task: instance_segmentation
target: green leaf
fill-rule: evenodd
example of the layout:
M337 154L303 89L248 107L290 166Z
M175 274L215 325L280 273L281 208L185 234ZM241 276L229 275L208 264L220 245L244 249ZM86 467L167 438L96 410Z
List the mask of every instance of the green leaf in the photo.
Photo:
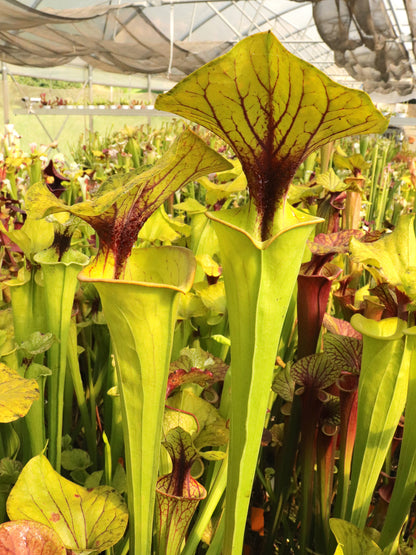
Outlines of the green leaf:
M359 373L361 366L362 346L362 342L355 338L328 333L324 335L324 350L326 354L331 360L334 366L338 368L339 372L347 371L348 372Z
M67 551L59 536L54 530L47 526L38 522L23 520L15 520L17 521L7 522L0 525L0 552L9 555L66 555Z
M317 176L316 179L317 184L324 188L327 191L331 193L340 192L346 190L349 186L343 182L336 174L332 168L331 168L326 172Z
M387 553L391 553L394 545L398 539L405 523L408 518L410 508L413 502L415 494L416 472L416 428L414 424L416 416L416 405L414 401L416 396L416 326L405 330L406 337L405 352L410 353L408 390L406 405L403 435L400 447L400 453L392 495L389 503L382 530L379 544Z
M112 485L120 494L124 493L127 489L127 482L125 469L123 467L120 463L118 463L115 470L112 480Z
M207 447L223 445L227 443L229 432L226 421L221 417L218 411L212 404L197 396L187 389L176 394L169 398L169 406L194 416L198 424L197 432L192 434L192 438L195 446L199 450Z
M59 535L66 548L77 554L85 554L93 552L100 552L114 545L123 537L128 519L126 506L120 495L114 490L107 486L101 486L92 490L88 490L65 479L58 474L42 454L31 459L23 469L7 501L7 511L11 520L33 520L49 526Z
M89 223L96 231L100 239L100 250L111 253L115 277L119 277L139 233L147 219L171 194L191 180L210 172L229 168L231 164L224 158L206 145L204 141L189 130L181 134L162 158L150 169L132 177L128 174L121 176L115 176L103 184L92 199L72 206L67 206L59 200L42 184L35 184L29 189L26 197L29 211L33 217L42 217L53 212L68 211Z
M92 462L89 455L86 451L79 449L70 449L62 452L61 464L64 469L69 471L81 469L85 469L91 466Z
M348 520L361 528L365 526L372 497L382 466L391 447L391 443L406 401L409 367L409 353L404 353L403 332L407 323L397 318L390 318L379 321L368 319L356 313L351 319L351 324L363 334L363 350L358 392L357 425L347 510Z
M209 254L202 254L195 257L197 262L202 268L205 274L209 276L218 277L221 275L221 269L218 263L213 260Z
M222 451L217 451L211 450L209 451L199 451L199 455L204 459L210 461L216 461L223 460L227 456L226 452Z
M172 396L167 402L167 404L164 415L163 426L163 435L166 437L169 431L179 427L191 435L197 434L199 429L199 425L197 420L195 416L186 412L183 410L172 410L171 402L173 398Z
M14 334L13 317L13 313L11 309L0 310L0 357L6 356L12 353L16 348Z
M206 190L206 204L211 206L216 204L219 201L224 200L236 193L243 191L247 188L247 180L245 175L242 170L241 163L237 160L231 160L234 166L234 170L230 171L221 172L216 175L216 183L214 183L207 177L201 177L198 181Z
M32 379L27 379L21 376L15 371L9 368L4 364L0 362L0 422L11 422L26 415L34 401L39 398L39 389L36 380Z
M177 307L178 294L188 292L191 287L196 266L193 254L187 248L167 247L134 248L127 261L124 276L113 280L113 273L102 253L78 276L82 281L93 282L99 292L106 321L108 325L117 362L118 386L123 416L123 434L124 438L130 519L129 531L130 537L130 550L139 553L150 553L151 549L154 500L160 454L160 441L168 375Z
M414 287L411 280L408 279L409 270L413 272L416 264L416 241L413 224L414 220L414 215L407 215L401 217L395 230L391 233L386 233L382 238L377 241L368 243L363 243L352 237L350 246L353 259L370 267L368 268L373 274L372 267L376 268L384 279L393 285L400 286L411 284L406 293L414 295ZM381 281L379 277L376 281Z
M224 314L226 311L226 299L224 283L223 281L218 281L217 283L210 285L204 282L194 284L194 289L195 291L202 301L205 307L216 315L219 314Z
M292 205L296 205L301 201L310 198L318 198L322 191L322 186L318 185L312 186L306 186L292 183L289 188L288 192L287 197L288 202Z
M54 227L52 223L44 220L40 221L30 217L28 217L23 225L20 229L7 232L6 230L2 230L10 239L12 241L18 245L28 259L32 260L33 255L51 246L54 238Z
M48 350L56 340L56 339L52 333L42 333L38 331L33 333L24 341L18 346L24 353L26 357L30 356L34 356L42 353Z
M190 227L187 225L171 218L167 214L163 206L160 206L149 218L144 224L139 233L139 238L147 241L151 243L161 242L163 244L170 245L176 241L182 236L186 237L190 235Z
M354 174L358 173L362 174L363 170L370 168L371 163L365 161L365 160L361 154L355 154L351 156L347 157L342 155L337 152L334 152L333 157L333 162L336 167L342 169L347 169L354 173Z
M272 390L281 397L287 402L292 402L295 388L295 382L291 375L291 367L288 363L285 368L279 367L275 376L273 380L272 386Z
M382 553L382 550L378 546L365 532L354 525L344 520L335 518L331 518L329 522L331 530L335 536L338 543L337 553L344 555L356 555L360 554L373 555L378 555Z
M207 209L206 206L200 203L195 199L189 196L186 200L180 203L174 204L174 208L177 210L186 212L187 214L191 216L195 214L205 213Z
M303 357L293 364L290 370L292 378L294 379L297 384L307 387L311 387L317 389L325 389L334 383L340 374L340 370L326 354L327 353L320 353Z
M283 198L300 163L313 151L330 141L353 134L383 132L389 123L373 105L368 95L360 91L346 88L332 81L323 73L287 51L271 32L252 35L241 41L227 53L207 64L184 79L169 91L158 97L155 106L159 109L169 111L201 124L218 135L232 147L240 161L247 179L249 190L260 216L261 237L265 240L277 205Z

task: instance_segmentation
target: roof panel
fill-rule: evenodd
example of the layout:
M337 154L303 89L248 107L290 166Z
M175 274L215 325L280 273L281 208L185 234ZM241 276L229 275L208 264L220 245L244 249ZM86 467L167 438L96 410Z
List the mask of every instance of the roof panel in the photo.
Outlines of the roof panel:
M86 62L102 69L121 72L161 72L177 78L231 47L240 38L259 31L271 30L291 52L316 65L335 80L382 93L386 98L394 93L400 97L414 96L414 70L413 36L416 32L416 0L302 0L145 0L126 3L121 0L71 0L72 10L67 10L68 0L0 0L1 15L14 9L15 25L5 29L4 18L0 19L0 50L2 59L6 61L47 66L68 61L78 55ZM33 26L36 19L41 26L24 30L21 12L28 8L37 8L28 19L27 26ZM52 46L48 48L48 30ZM48 56L51 50L56 51L55 56ZM41 55L42 47L45 52L43 61ZM20 10L20 19L15 16Z

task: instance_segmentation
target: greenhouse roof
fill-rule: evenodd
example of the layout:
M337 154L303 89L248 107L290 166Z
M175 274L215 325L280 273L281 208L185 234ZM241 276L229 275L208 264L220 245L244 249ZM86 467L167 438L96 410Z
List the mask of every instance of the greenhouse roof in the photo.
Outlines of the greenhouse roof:
M71 65L72 68L88 65L105 72L132 75L149 74L162 76L175 81L227 50L240 39L256 32L271 30L290 51L318 67L338 82L361 88L388 102L415 97L415 56L413 50L416 33L416 0L209 0L144 0L126 3L121 0L110 0L106 3L95 0L72 0L70 10L66 0L0 0L0 56L2 61L20 67L50 68Z

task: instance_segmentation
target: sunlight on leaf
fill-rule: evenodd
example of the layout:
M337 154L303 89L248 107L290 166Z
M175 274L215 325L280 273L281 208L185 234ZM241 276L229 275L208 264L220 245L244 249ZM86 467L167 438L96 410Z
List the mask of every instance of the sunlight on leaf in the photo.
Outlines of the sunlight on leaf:
M113 489L107 486L103 486L90 490L81 487L60 476L52 467L46 457L40 455L31 459L23 469L7 501L7 512L11 520L32 520L45 524L54 530L62 540L66 548L72 550L78 554L85 554L94 551L102 551L116 544L124 534L128 518L126 505L120 495Z
M383 278L393 285L400 286L409 281L408 276L414 268L416 263L416 239L413 225L414 215L407 215L401 217L397 226L392 233L387 233L377 241L369 243L363 243L354 238L351 239L351 252L353 259L366 265L373 274L372 267L376 268L379 272L374 275L379 283ZM411 287L407 293L415 293Z
M0 229L15 243L19 246L27 258L31 259L34 254L49 247L52 243L54 238L54 229L53 224L45 220L39 221L32 218L28 217L23 225L20 229L14 230L7 232L0 222Z
M326 190L331 193L340 192L346 190L348 187L337 175L332 168L326 172L321 174L316 177L316 183L321 186Z
M351 319L351 325L362 334L375 339L390 341L397 339L403 336L403 333L406 328L406 322L395 317L391 318L386 318L380 321L369 319L360 314L354 314Z
M341 555L356 555L360 554L373 555L381 555L382 551L366 532L360 529L347 521L335 518L330 518L330 527L337 540L338 544L337 552Z
M0 362L0 422L6 423L14 421L26 415L30 408L33 402L39 398L39 388L35 379L27 379L21 376L15 371L9 368L4 364Z
M242 164L250 192L262 220L262 237L264 241L278 202L282 200L299 165L310 153L330 141L350 135L384 131L388 122L373 105L368 95L361 91L346 88L334 82L319 70L288 52L271 32L252 35L238 43L232 50L202 67L176 85L170 90L157 98L155 108L180 115L204 126L218 135L231 146Z

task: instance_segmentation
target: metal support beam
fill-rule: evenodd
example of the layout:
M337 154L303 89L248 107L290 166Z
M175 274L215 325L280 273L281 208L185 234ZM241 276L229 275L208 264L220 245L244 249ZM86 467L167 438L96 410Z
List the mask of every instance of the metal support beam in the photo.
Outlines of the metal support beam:
M2 78L3 100L3 114L4 124L10 124L9 98L8 77L8 69L6 63L2 62Z
M93 105L93 67L90 65L88 65L88 100L90 105ZM89 114L89 133L93 133L94 124L93 123L93 115Z
M152 97L152 90L151 75L149 74L147 74L147 88L149 101L152 102L153 98Z

